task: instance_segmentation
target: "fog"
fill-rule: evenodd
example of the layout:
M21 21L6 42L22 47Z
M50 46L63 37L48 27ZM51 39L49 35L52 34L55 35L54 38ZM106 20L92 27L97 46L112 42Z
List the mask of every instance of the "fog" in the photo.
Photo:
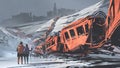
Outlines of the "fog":
M14 15L21 13L19 12L31 12L35 15L39 15L38 16L42 15L46 15L46 12L49 11L53 9L53 4L56 3L58 9L59 8L66 8L71 9L80 10L93 4L97 3L97 2L101 0L0 0L0 21L6 19L10 18L13 14Z

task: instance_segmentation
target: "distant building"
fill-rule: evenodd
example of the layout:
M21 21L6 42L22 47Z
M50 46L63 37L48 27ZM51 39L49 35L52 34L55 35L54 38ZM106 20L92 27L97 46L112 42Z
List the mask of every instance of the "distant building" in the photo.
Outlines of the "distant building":
M53 10L52 11L48 11L47 13L47 17L52 18L56 17L57 16L63 16L74 13L75 11L76 10L62 8L58 9L57 8L56 3L54 3Z
M57 17L65 16L71 14L75 12L75 10L63 8L57 9L57 7L56 3L54 3L52 11L48 11L47 14L47 16L37 16L33 15L30 11L30 13L24 12L22 12L16 15L14 15L10 18L2 21L3 22L7 23L5 22L9 23L13 23L13 22L17 23L21 23L32 22L39 21L46 20Z
M3 22L16 22L21 23L32 22L45 20L47 18L44 16L36 16L31 14L33 13L26 13L22 12L22 13L15 15L14 15L9 19L4 20Z
M12 16L12 18L10 19L20 22L28 22L32 21L32 13L20 13L20 14Z
M56 3L54 3L53 13L56 17L57 13L57 10Z

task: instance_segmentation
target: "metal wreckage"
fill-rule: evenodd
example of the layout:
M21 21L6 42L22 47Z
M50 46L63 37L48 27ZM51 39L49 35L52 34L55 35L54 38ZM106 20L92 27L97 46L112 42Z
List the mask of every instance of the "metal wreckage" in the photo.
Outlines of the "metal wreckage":
M49 53L47 54L56 52L63 53L70 53L72 54L79 53L82 55L80 56L85 56L87 54L91 52L96 52L101 48L109 51L113 51L114 47L115 46L119 46L120 44L120 0L110 0L109 8L108 9L108 13L106 17L106 14L104 12L100 11L88 16L84 18L81 18L71 23L67 26L62 29L57 35L52 36L48 36L43 44L41 44L35 47L35 53L40 54ZM110 44L112 45L109 45Z

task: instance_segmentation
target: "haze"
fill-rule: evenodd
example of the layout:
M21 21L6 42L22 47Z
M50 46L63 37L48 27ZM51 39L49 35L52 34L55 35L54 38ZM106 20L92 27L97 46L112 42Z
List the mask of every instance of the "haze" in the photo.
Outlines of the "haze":
M13 14L14 15L21 13L19 12L31 12L35 15L39 15L38 16L42 15L46 15L46 12L49 11L53 9L53 4L56 3L58 9L59 8L66 8L71 9L80 10L91 5L96 3L100 1L101 0L0 0L0 21L6 19L10 18Z

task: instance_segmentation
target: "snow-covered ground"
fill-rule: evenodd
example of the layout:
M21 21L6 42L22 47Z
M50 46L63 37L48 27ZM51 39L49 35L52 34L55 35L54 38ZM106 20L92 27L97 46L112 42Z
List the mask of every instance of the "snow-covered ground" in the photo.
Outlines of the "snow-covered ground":
M0 27L0 57L10 57L14 55L15 55L16 50L17 46L18 45L20 41L24 41L24 44L26 44L30 43L31 39L26 37L22 38L21 37L9 32L6 28L2 27Z
M65 60L67 59L60 59L56 57L52 58L52 57L45 58L41 57L43 58L37 57L30 57L29 64L17 64L17 58L15 57L11 57L13 58L9 58L5 59L7 58L3 59L5 58L0 59L0 67L3 68L64 68L68 66L77 65L82 66L86 66L90 63L86 62L82 63L80 60L76 61L72 61L71 59L67 60L69 59ZM74 63L76 64L73 64Z
M113 59L118 60L115 64L119 64L117 63L120 59L119 59L119 55L112 56L110 55L92 54L88 55L94 57L96 58L91 58L95 60L84 60L67 58L68 59L64 58L54 57L54 56L46 58L35 57L31 57L30 59L30 63L21 65L23 64L18 65L17 63L16 52L16 48L20 41L23 41L25 45L26 44L30 44L28 45L33 46L32 41L37 38L43 37L43 36L48 29L50 28L52 23L54 22L52 18L51 20L47 21L42 21L26 23L10 23L12 24L5 23L0 25L0 68L60 68L73 67L71 68L83 67L96 66L98 63L98 67L100 65L108 64L112 65L115 63L108 62L108 60L102 60L105 59ZM84 9L73 14L67 16L61 17L54 23L54 29L50 32L52 33L57 32L59 31L70 23L74 21L79 19L80 18L85 17L92 14L97 11L102 11L106 13L107 13L108 6L109 4L109 0L101 0L101 1L95 4ZM95 63L96 65L93 64Z
M120 55L118 57L114 56L108 55L92 54L89 56L85 58L87 59L81 59L81 61L79 57L79 59L77 58L68 57L68 58L61 57L59 56L60 57L55 56L57 57L53 56L48 56L47 58L39 57L29 57L30 59L29 58L29 63L27 64L17 64L17 59L14 55L14 57L4 58L0 58L0 68L76 68L74 67L78 68L82 68L86 67L84 68L91 67L96 67L94 68L106 66L109 67L111 66L115 68L116 67L120 67L120 63L118 62L120 62L120 58L117 58L120 57Z

